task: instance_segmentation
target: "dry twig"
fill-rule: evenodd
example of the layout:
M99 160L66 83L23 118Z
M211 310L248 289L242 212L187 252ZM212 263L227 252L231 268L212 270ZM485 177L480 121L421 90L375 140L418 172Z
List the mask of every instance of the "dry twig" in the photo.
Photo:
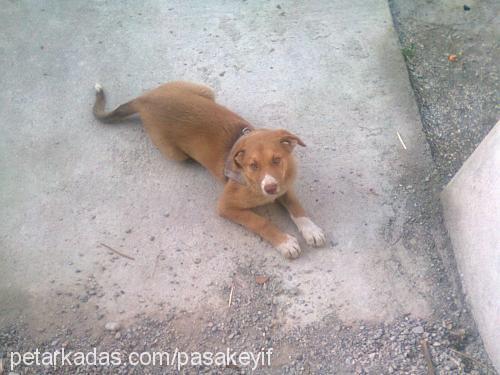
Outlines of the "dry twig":
M100 245L105 247L116 254L131 260L135 260L136 259L132 257L117 250L103 243L100 243Z
M406 151L407 149L407 148L399 132L397 130L397 135L400 142L402 146Z
M231 288L229 297L228 306L229 307L231 307L233 294L234 289L234 285L232 285Z
M488 370L489 373L491 370L490 366L487 365L479 361L471 356L467 354L456 350L451 348L449 348L450 351L467 359Z
M428 344L426 340L421 340L421 344L425 359L427 363L428 373L428 375L435 375L435 371L434 366L432 362L432 360L429 349Z

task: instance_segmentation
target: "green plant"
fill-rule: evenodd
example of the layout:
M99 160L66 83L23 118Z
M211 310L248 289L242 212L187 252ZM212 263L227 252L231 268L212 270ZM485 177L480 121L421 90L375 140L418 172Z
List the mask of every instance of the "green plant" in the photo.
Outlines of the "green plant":
M405 59L408 60L412 59L415 56L416 52L416 48L414 43L412 43L402 48L402 53Z

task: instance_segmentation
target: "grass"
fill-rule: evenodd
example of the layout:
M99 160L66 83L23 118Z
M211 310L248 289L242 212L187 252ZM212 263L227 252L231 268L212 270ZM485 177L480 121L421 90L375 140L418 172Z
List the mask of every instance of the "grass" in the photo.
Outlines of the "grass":
M401 51L405 59L406 60L410 60L415 56L416 52L416 48L414 43L412 43L408 45L404 47L403 47Z

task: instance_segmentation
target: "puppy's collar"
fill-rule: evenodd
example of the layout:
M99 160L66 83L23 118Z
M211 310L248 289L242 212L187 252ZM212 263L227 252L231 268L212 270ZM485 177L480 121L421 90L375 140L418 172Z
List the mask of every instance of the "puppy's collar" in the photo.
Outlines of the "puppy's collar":
M238 140L243 136L249 134L252 130L252 128L247 127L243 128L233 144L233 146L230 151L225 161L224 170L224 176L229 179L234 181L241 185L247 185L243 177L240 172L237 172L232 169L233 160L229 157L232 155L232 149Z
M241 130L241 134L239 138L238 137L238 140L241 136L246 135L252 131L252 129L248 127L246 127Z

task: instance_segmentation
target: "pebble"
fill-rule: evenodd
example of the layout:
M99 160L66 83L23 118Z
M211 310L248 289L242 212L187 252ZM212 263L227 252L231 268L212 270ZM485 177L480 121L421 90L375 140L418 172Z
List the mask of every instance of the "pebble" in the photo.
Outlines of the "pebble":
M383 329L380 329L376 331L373 337L375 338L373 339L379 339L383 336L384 332Z
M120 324L116 322L109 322L105 324L105 329L108 331L118 331L120 328Z
M412 329L412 332L415 334L420 334L424 333L424 328L421 326L417 326Z

